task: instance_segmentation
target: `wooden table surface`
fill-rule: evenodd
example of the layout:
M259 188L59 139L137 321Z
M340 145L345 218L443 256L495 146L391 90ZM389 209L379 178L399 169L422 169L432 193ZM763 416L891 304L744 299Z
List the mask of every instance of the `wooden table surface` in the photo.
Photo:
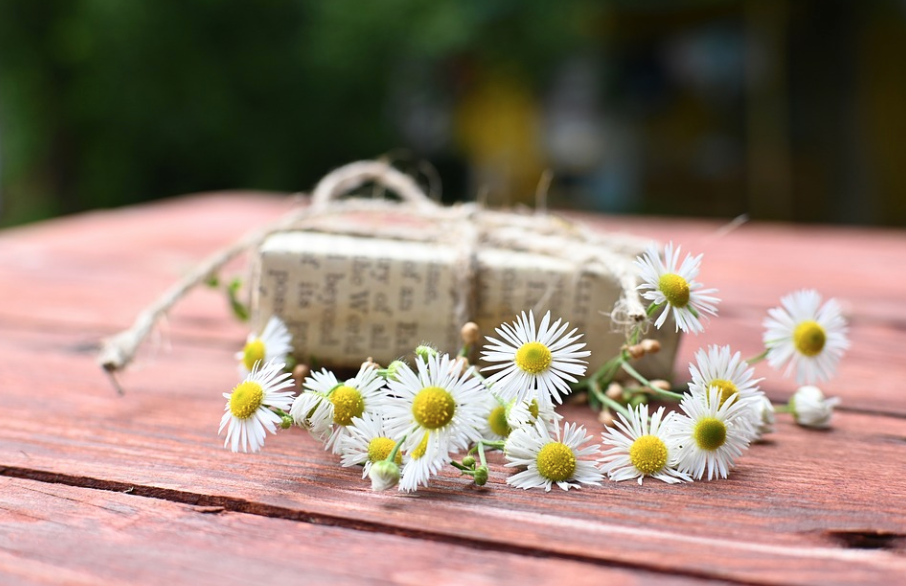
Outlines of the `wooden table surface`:
M702 335L682 340L676 380L687 380L687 365L697 347L712 343L729 344L747 356L758 352L764 314L787 292L808 286L839 299L850 322L852 347L824 392L843 399L830 431L802 429L780 414L774 435L747 451L728 480L674 485L627 482L564 492L508 488L500 458L493 458L488 486L479 489L450 471L415 494L373 493L357 470L340 468L336 459L298 428L269 437L261 454L234 454L223 449L217 431L226 392L237 383L234 354L245 340L246 328L231 318L221 293L199 287L172 311L166 324L120 379L127 392L119 397L95 362L98 340L130 325L137 312L206 255L289 209L290 199L266 194L236 193L179 198L167 202L65 218L0 232L0 584L360 584L364 583L497 585L505 583L597 584L906 584L906 233L895 231L750 223L722 237L717 222L584 216L593 225L682 243L685 249L705 253L700 281L720 289L720 315ZM762 363L756 368L768 397L785 402L796 386ZM600 430L589 410L574 406L563 410L566 417Z

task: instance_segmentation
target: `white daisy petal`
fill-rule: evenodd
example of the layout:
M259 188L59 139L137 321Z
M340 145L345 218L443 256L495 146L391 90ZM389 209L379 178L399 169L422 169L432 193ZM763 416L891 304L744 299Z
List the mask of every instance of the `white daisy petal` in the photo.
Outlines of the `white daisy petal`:
M505 402L519 402L537 400L539 404L550 405L553 401L562 402L561 396L571 392L567 382L577 382L575 377L585 374L587 364L584 358L590 355L589 351L582 350L586 344L578 341L582 336L574 329L566 334L569 324L558 319L551 324L551 314L547 311L536 330L534 314L530 311L517 317L515 324L503 324L496 331L510 343L505 343L493 338L487 338L492 343L482 351L482 359L489 364L483 368L485 372L498 371L487 378L487 382L498 396Z
M584 458L598 454L598 445L580 447L594 438L587 435L583 427L568 423L564 425L562 435L558 426L553 437L547 426L539 420L534 425L521 427L512 431L505 442L506 467L525 467L526 469L509 477L507 483L518 488L526 489L540 487L549 492L555 482L560 489L567 490L572 487L578 488L582 484L600 485L603 475L594 462Z
M292 336L283 321L278 316L271 316L260 335L250 334L242 351L236 353L236 358L239 362L239 370L243 377L248 374L257 362L279 362L286 363L288 357L292 352Z
M267 430L274 433L281 418L269 408L273 407L285 411L290 408L295 384L288 373L283 372L285 364L274 362L261 363L257 362L243 382L236 386L231 393L225 395L227 402L218 433L227 428L224 446L230 445L232 451L258 452L263 445Z
M669 434L674 413L670 413L664 418L664 407L660 407L648 420L648 405L640 405L636 408L629 411L629 420L621 412L614 428L608 428L602 436L603 444L614 446L603 452L603 456L599 461L602 465L601 469L614 481L637 479L640 485L646 475L668 483L674 483L693 480L688 474L678 471L675 467L679 444L678 438Z
M829 380L835 373L837 364L849 345L847 337L848 327L837 302L832 298L821 306L821 296L816 290L800 290L785 296L781 300L781 307L770 309L764 323L765 331L762 339L768 351L767 359L772 368L781 369L786 365L784 375L788 376L795 371L797 383L806 385Z

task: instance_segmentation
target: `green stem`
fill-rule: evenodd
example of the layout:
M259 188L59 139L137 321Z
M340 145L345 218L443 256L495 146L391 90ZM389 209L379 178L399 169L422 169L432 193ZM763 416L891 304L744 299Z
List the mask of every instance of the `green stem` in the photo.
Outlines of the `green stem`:
M770 350L766 349L759 354L746 359L746 362L751 365L760 362L766 358L769 351Z
M401 446L404 443L408 436L406 433L400 440L396 442L393 448L388 456L386 460L394 463Z
M680 401L684 398L684 394L664 390L652 385L650 381L642 375L626 362L623 362L621 367L629 374L657 396L664 399L676 401Z
M472 468L466 466L457 461L453 460L449 463L453 466L464 473L474 473Z
M773 404L775 412L782 413L793 413L794 411L793 406L789 404Z
M612 409L624 415L628 419L630 415L627 407L612 399L605 394L601 389L599 384L593 380L590 389L592 393L598 401Z

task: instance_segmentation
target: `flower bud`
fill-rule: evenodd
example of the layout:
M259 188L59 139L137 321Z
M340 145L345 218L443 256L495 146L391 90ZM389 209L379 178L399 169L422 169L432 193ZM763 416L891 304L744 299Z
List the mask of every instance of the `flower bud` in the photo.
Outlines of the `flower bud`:
M404 363L399 360L395 360L390 363L386 369L379 369L378 374L386 380L396 380L397 374L399 370L403 367Z
M369 366L373 368L380 369L381 368L379 363L375 362L372 357L369 356L362 364L361 366L363 367L365 366Z
M416 355L427 361L430 355L435 357L439 354L436 349L428 345L418 345L414 351Z
M287 429L291 428L294 422L293 418L289 415L284 415L281 419L281 423L280 425L281 429Z
M640 343L640 345L646 354L653 354L659 352L661 348L661 344L658 340L652 339L643 339Z
M473 476L475 484L481 486L485 485L488 479L488 468L485 466L479 466L475 471Z
M303 363L298 363L293 369L292 373L292 377L296 384L297 390L301 390L304 380L311 374L311 370L309 366Z
M466 455L462 460L461 464L468 467L472 467L475 465L476 461L474 457Z
M661 379L656 379L650 381L651 386L660 389L664 391L668 391L671 389L671 385L668 381Z
M464 345L469 346L473 345L479 342L480 334L479 326L473 322L468 322L461 328L461 337Z
M644 356L645 352L643 348L640 344L635 344L626 347L626 350L632 359L638 359Z
M603 426L609 427L614 424L614 417L609 409L604 409L598 413L598 420Z
M372 464L369 473L369 477L372 482L372 491L382 491L390 489L396 486L400 479L400 470L398 465L394 462L390 460L382 460Z
M808 385L800 387L790 400L791 411L797 424L802 426L821 429L829 427L834 407L840 402L840 398L826 398L818 387Z
M611 382L608 386L605 393L608 398L615 400L622 400L624 390L621 384L616 382Z

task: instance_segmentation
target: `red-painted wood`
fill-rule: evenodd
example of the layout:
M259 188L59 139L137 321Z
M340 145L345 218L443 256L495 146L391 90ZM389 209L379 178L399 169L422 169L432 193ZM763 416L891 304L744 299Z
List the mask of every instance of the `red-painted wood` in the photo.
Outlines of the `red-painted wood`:
M239 581L271 563L254 557L262 550L243 541L244 527L275 548L274 560L301 556L326 581L380 581L358 562L338 573L330 547L349 541L349 559L364 559L370 546L379 547L382 573L417 548L416 574L387 573L391 583L417 582L436 562L439 576L458 567L443 552L479 559L463 581L476 582L484 574L501 581L551 581L563 572L569 584L584 576L644 583L666 579L710 578L749 583L796 584L901 583L906 573L906 479L906 399L898 387L906 372L900 356L906 337L901 299L905 280L888 266L906 255L906 240L900 232L752 224L710 241L717 223L586 216L596 227L617 227L686 244L692 251L705 253L701 280L722 290L721 314L702 336L683 339L677 381L698 345L726 342L748 354L757 351L764 312L789 290L810 285L843 301L851 318L853 347L827 391L845 398L830 432L799 429L783 415L771 440L748 451L728 481L669 486L657 482L609 484L567 493L516 490L505 486L506 471L495 457L488 488L478 489L450 472L416 495L372 494L355 470L343 469L300 429L269 437L262 455L230 454L215 434L223 404L221 394L237 382L233 356L246 332L230 318L220 294L196 290L172 313L164 343L145 347L138 362L120 377L128 395L118 398L93 359L98 339L129 324L137 311L194 263L248 229L278 216L288 205L284 198L235 195L193 198L63 219L0 233L0 373L3 424L0 435L0 535L0 576L3 583L39 583L128 582L133 559L142 582L180 581L221 551L231 561L209 581L235 574ZM783 401L795 385L760 365L768 395ZM126 547L134 557L112 560L117 547L130 546L128 529L135 526L148 548ZM86 559L77 546L101 529L101 544ZM596 427L592 413L571 405L566 416ZM185 504L225 507L225 514L203 514ZM189 534L181 551L170 541ZM248 561L249 575L230 569ZM121 518L120 505L137 511Z

